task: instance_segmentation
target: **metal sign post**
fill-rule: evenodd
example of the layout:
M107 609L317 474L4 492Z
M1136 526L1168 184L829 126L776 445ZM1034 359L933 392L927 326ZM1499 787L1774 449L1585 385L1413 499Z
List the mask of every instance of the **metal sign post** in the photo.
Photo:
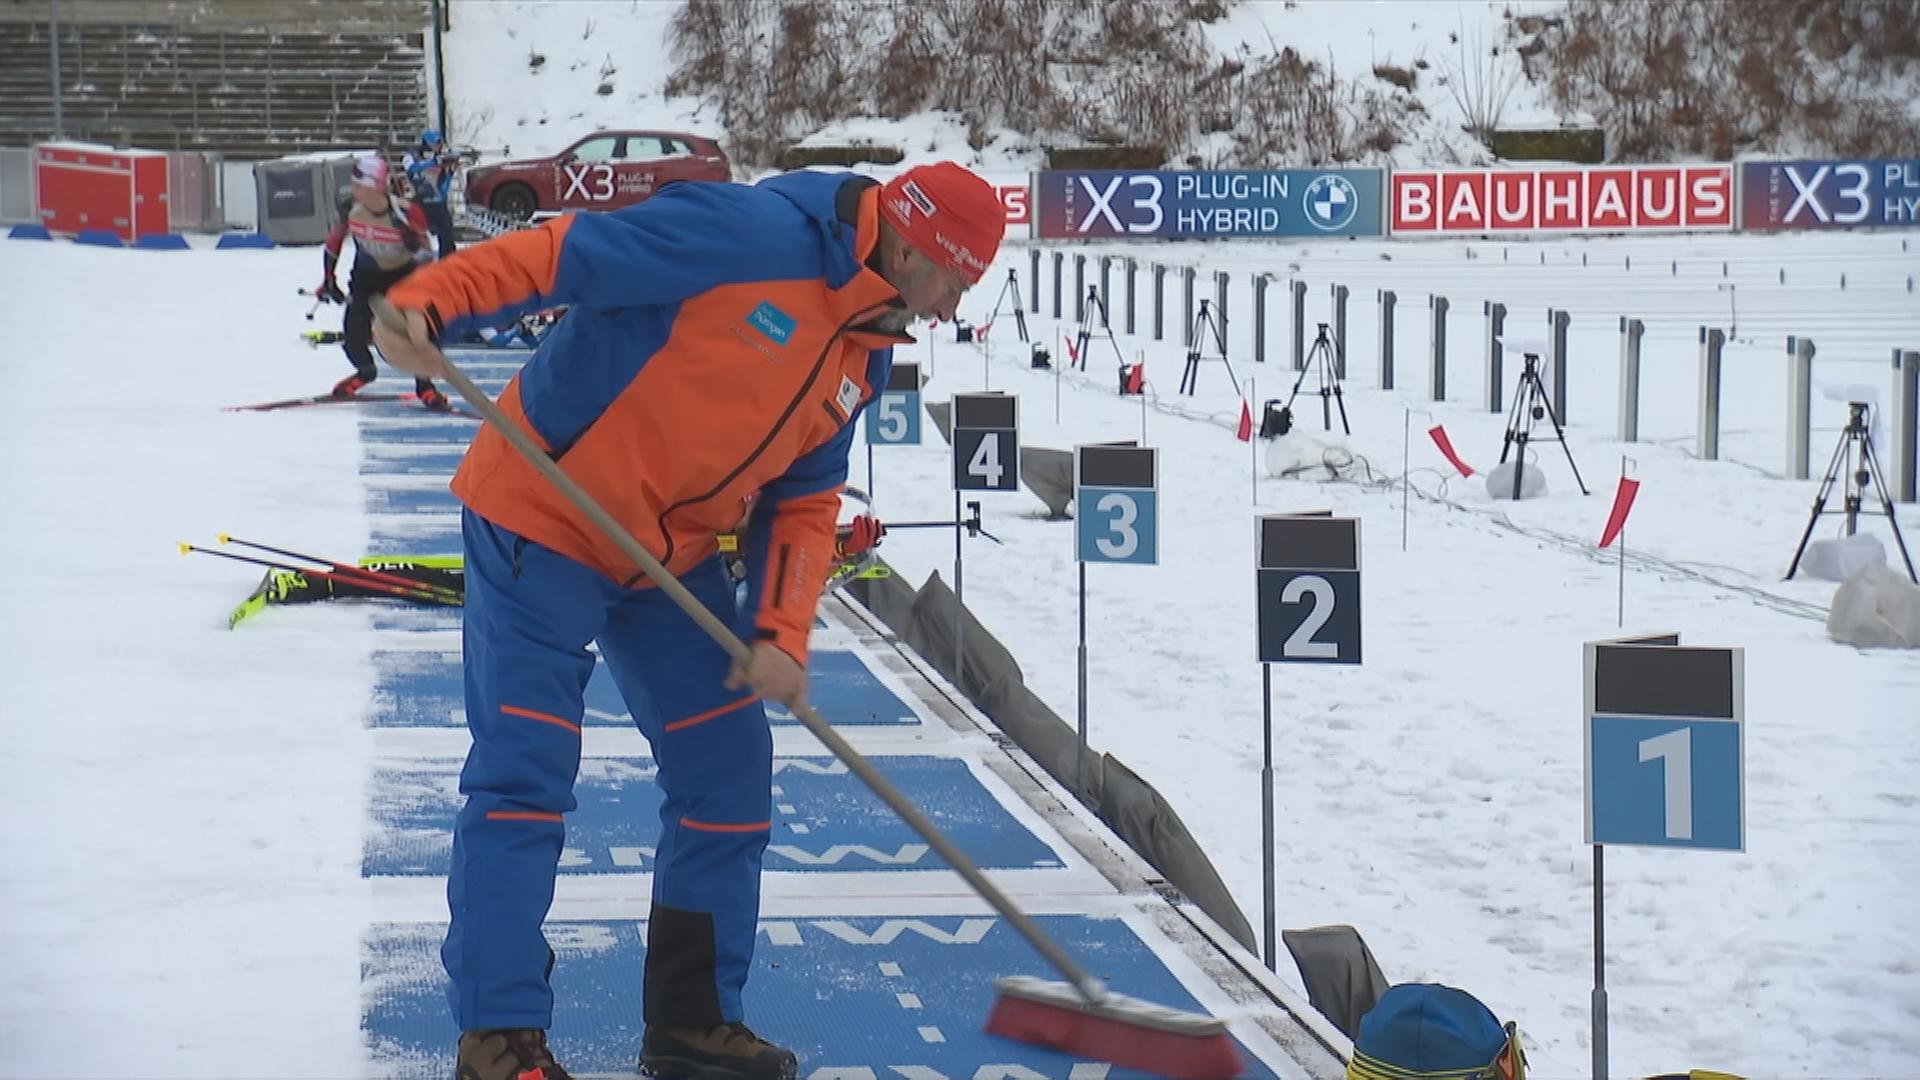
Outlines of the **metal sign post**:
M1322 663L1355 664L1361 663L1361 593L1358 520L1322 514L1260 516L1256 521L1257 652L1263 671L1263 742L1262 799L1264 959L1270 970L1277 970L1272 742L1271 665L1275 663Z
M874 496L874 464L873 449L875 445L920 445L922 441L921 414L921 385L920 364L912 361L895 361L887 383L865 412L865 427L867 458L867 494L870 499Z
M1087 565L1092 562L1153 565L1158 563L1157 449L1117 444L1094 444L1075 447L1075 541L1078 570L1078 710L1079 776L1084 790L1087 776L1088 728Z
M1585 837L1593 848L1594 984L1591 997L1592 1075L1598 1080L1609 1075L1604 946L1604 847L1608 844L1744 852L1744 654L1741 648L1680 647L1678 634L1584 644Z
M966 491L1018 491L1019 480L1018 398L997 392L955 393L952 398L952 433L955 536L954 582L955 603L954 684L960 688L964 665L963 633L964 621L962 541L965 532L962 520L962 496Z

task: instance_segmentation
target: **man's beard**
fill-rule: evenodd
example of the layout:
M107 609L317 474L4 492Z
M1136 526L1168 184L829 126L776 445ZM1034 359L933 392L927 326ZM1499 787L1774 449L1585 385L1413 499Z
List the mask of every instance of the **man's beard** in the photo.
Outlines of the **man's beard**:
M905 333L916 317L911 311L903 307L889 307L886 311L870 320L870 324L877 329L893 333Z

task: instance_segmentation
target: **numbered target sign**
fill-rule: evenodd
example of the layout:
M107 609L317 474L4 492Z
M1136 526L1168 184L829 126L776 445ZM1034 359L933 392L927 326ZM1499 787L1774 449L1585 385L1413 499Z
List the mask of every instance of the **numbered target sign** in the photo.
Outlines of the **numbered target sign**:
M1157 564L1157 450L1150 448L1116 445L1081 445L1075 451L1075 514L1076 558L1082 562Z
M1585 647L1586 838L1588 843L1744 851L1744 650L1625 642L1588 642Z
M866 436L868 443L876 445L921 445L921 383L919 362L895 361L887 385L867 409L865 415Z
M952 401L952 415L954 487L960 491L1017 491L1019 486L1018 398L999 393L954 394Z
M1361 593L1358 519L1314 515L1270 515L1256 519L1258 656L1262 663L1324 663L1357 664L1361 662Z

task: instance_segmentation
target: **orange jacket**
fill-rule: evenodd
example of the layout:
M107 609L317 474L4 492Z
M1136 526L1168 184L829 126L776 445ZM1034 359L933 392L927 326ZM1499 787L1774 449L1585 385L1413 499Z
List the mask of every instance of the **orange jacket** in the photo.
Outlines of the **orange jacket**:
M755 501L747 535L749 632L804 662L814 611L831 565L838 511L856 417L888 377L892 346L913 339L865 325L899 301L897 291L868 266L878 235L878 186L862 177L801 171L753 185L682 182L645 202L610 214L569 215L471 247L415 272L387 294L396 307L425 311L439 335L556 304L571 308L500 396L497 404L673 573L684 573L716 553L716 534L734 528L749 497ZM453 478L452 490L473 512L630 586L645 585L641 572L495 431L483 427Z

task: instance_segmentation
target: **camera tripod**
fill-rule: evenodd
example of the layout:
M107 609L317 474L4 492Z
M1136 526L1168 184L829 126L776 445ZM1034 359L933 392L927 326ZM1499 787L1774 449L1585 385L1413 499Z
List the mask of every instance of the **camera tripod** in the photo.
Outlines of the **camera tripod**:
M1195 319L1188 336L1189 345L1180 386L1180 393L1190 396L1197 390L1197 373L1203 347L1203 331L1210 331L1219 352L1219 358L1224 364L1236 394L1240 394L1241 390L1232 369L1224 337L1224 329L1220 321L1211 312L1208 299L1200 298Z
M1539 375L1539 359L1536 353L1524 353L1523 369L1504 437L1500 463L1505 465L1511 451L1518 447L1513 478L1512 498L1517 501L1521 498L1526 446L1536 440L1532 433L1534 424L1543 417L1550 420L1555 433L1554 440L1561 444L1576 481L1583 495L1591 494L1586 488L1566 442L1562 425L1552 406Z
M1089 285L1082 306L1081 319L1074 341L1069 365L1079 370L1085 371L1091 342L1095 336L1096 326L1110 344L1119 365L1125 366L1117 341L1110 327L1106 305L1096 286Z
M1786 579L1791 580L1795 575L1818 519L1827 512L1844 514L1844 536L1854 536L1867 485L1871 482L1887 520L1910 579L1920 584L1913 562L1905 545L1887 488L1873 448L1866 419L1869 405L1861 402L1849 402L1850 416L1817 493L1810 519L1793 557ZM1847 467L1848 484L1844 492L1842 509L1828 512L1825 508L1844 461ZM1853 457L1857 449L1857 465Z
M1004 304L1011 298L1012 305L1011 309L1015 319L1019 340L1023 343L1029 342L1024 310L1021 304L1016 272L1015 268L1008 268L1007 278L996 304L985 325L989 329L996 323Z
M1344 433L1350 435L1351 431L1344 405L1344 400L1338 374L1345 368L1343 347L1330 338L1328 323L1318 323L1316 338L1301 368L1286 404L1280 411L1276 434L1285 434L1292 426L1292 404L1297 397L1309 372L1317 372L1319 376L1318 396L1322 399L1324 430L1331 432L1332 407L1337 403ZM1336 349L1340 353L1336 361Z

